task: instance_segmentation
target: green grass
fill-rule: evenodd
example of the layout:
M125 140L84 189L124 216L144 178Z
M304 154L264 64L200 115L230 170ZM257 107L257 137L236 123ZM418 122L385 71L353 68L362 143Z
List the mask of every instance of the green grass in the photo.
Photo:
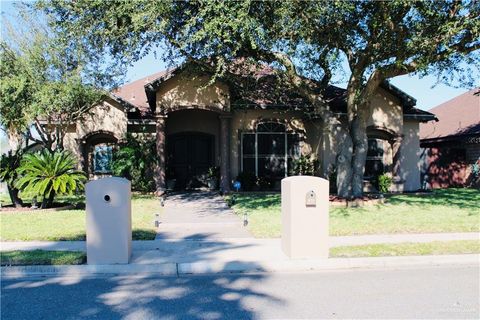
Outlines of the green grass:
M330 207L330 234L334 236L347 235L378 234L408 233L445 232L480 232L480 211L478 205L480 201L480 191L473 189L445 189L443 190L435 190L431 195L393 195L387 199L387 203L357 208L348 208ZM281 230L280 194L238 194L236 203L233 207L238 214L242 215L246 212L249 218L249 229L255 237L266 238L279 237Z
M480 253L480 241L474 240L460 240L458 241L441 241L426 243L409 243L387 244L378 244L355 246L348 246L332 248L330 250L330 257L369 257L392 256L426 255L459 254L467 254Z
M35 265L73 265L84 264L86 261L86 255L84 252L72 251L53 251L35 250L33 251L10 251L0 252L0 260L2 266Z
M73 210L49 211L42 212L38 210L17 212L0 213L0 239L3 241L23 241L44 240L48 241L77 240L85 240L86 236L85 227L85 210L71 209ZM132 204L132 236L134 240L153 240L156 234L154 223L154 214L161 210L159 202L155 197L146 195L133 195Z

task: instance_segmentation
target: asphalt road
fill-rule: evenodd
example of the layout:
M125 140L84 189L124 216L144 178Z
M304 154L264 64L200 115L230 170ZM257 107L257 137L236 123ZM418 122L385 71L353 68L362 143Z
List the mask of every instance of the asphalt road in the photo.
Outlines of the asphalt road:
M296 273L216 275L212 276L166 277L119 276L106 278L85 278L67 277L27 278L19 280L3 280L1 284L1 319L219 319L272 319L311 318L437 318L480 318L479 302L480 278L478 266L464 267L443 266L424 268L406 268L395 270L361 270Z

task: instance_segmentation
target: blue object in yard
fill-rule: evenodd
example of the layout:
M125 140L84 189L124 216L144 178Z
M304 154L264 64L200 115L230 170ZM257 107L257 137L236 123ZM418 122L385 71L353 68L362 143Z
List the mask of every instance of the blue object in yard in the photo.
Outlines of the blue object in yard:
M235 181L233 184L234 190L235 188L237 192L239 191L241 187L241 183L239 181Z

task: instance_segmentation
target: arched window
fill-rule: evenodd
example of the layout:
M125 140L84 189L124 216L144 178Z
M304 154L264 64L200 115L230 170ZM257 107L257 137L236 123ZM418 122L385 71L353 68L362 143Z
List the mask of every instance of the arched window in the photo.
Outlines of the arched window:
M282 133L286 132L286 128L284 124L276 122L264 122L257 124L257 132L263 132L274 133L278 133L276 132Z
M87 135L83 140L85 144L85 152L84 156L85 161L88 165L88 173L91 175L108 175L112 173L112 163L114 150L118 140L112 133L105 131L96 131L98 132L93 132Z
M287 176L292 166L292 160L299 155L299 141L298 134L287 131L285 124L270 121L257 124L255 132L245 132L241 134L241 170L244 172L249 172L254 174L259 177L264 177L268 179L275 180Z

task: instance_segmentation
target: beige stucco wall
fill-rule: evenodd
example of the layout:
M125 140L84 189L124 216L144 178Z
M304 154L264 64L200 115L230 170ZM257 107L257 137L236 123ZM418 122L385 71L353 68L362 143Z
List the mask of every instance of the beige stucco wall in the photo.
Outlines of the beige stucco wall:
M101 104L92 108L84 121L78 123L70 128L64 139L64 147L69 150L79 159L80 159L78 144L78 140L82 139L89 134L100 131L110 132L114 134L115 138L120 139L125 138L127 130L127 115L122 107L114 101L106 101Z
M404 180L403 191L413 191L417 190L421 187L420 182L420 155L419 130L419 125L418 121L411 121L405 120L403 127L403 132L404 136L401 144L400 151L401 155L400 160L400 177Z
M157 110L164 109L173 109L179 107L212 108L228 112L230 104L229 95L229 90L228 86L218 81L211 85L207 85L210 78L203 76L194 76L186 71L174 77L161 84L156 94Z
M403 115L402 108L398 99L383 89L379 88L377 92L372 99L370 105L370 112L371 116L367 122L367 126L371 126L388 129L394 132L402 132L403 128Z
M183 132L199 132L213 135L215 140L214 144L215 148L215 164L219 166L219 129L219 115L215 112L203 110L181 110L168 113L166 121L166 125L167 145L168 143L168 135Z

